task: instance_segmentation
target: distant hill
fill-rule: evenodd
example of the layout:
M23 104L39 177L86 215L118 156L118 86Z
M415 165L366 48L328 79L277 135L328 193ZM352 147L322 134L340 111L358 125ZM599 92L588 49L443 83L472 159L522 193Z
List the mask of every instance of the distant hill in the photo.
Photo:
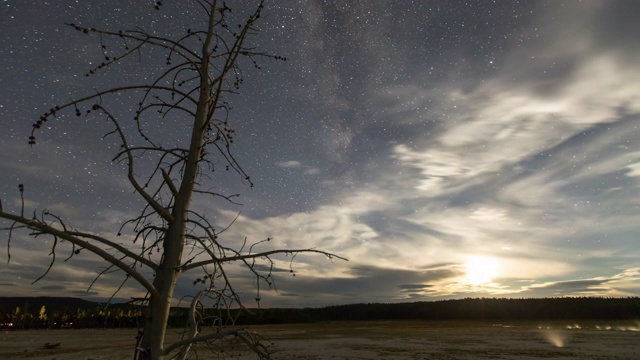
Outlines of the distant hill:
M56 310L65 310L90 309L101 305L99 303L71 297L0 297L0 313L13 310L17 307L24 308L26 304L27 309L22 309L26 311L39 311L42 306L44 306L51 311Z

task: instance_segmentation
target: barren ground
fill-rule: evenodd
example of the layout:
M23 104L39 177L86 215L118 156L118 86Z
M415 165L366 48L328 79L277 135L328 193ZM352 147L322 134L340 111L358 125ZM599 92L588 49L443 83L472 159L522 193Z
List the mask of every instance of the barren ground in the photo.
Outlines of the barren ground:
M498 324L483 322L411 322L391 321L387 322L335 322L311 324L256 326L249 329L265 336L276 344L270 348L275 360L304 359L370 360L377 359L401 360L436 359L640 359L640 334L638 322L616 323L598 322L582 323L564 322L542 323L525 323L521 322ZM132 358L136 330L65 330L7 331L0 333L0 359L24 359L49 360L78 359L111 360ZM200 358L213 359L220 358L199 348ZM236 354L236 347L231 344L225 348L227 356ZM57 349L47 349L43 347L47 343L62 343ZM255 356L239 355L238 359L255 359Z

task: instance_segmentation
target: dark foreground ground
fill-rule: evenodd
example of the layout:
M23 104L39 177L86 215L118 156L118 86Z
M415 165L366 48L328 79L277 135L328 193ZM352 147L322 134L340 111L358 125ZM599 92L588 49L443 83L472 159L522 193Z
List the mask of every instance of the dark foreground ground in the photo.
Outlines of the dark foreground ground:
M640 359L640 322L604 322L521 322L494 324L487 322L411 322L392 321L388 322L331 322L327 323L259 326L250 328L275 343L271 348L274 360L305 359L369 360L378 359L401 360L438 359ZM105 360L128 359L132 357L136 330L66 330L10 331L0 333L0 359L38 359L43 360L84 359ZM257 357L241 353L231 343L226 349L227 358L252 359ZM200 359L218 359L216 355L207 354L204 348L198 348ZM44 349L45 342L62 344L54 349Z

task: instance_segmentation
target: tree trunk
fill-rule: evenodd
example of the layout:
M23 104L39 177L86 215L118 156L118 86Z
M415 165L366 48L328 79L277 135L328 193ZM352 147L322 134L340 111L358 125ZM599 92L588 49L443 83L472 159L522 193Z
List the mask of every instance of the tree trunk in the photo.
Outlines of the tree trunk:
M168 299L164 291L158 298L150 297L149 304L145 316L145 320L142 341L139 347L139 359L144 360L165 360L164 349L164 340L166 329L165 320L168 316L170 305L170 296Z
M164 254L163 259L155 276L154 285L158 292L158 297L150 296L149 303L146 310L144 327L142 341L140 345L140 359L149 360L165 360L164 347L164 342L169 314L174 291L178 276L183 247L183 236L185 225L185 218L182 214L175 223L169 226L166 237L163 242Z
M140 346L140 359L149 360L161 360L165 359L164 352L164 342L166 331L166 327L170 311L173 294L178 275L174 267L163 267L156 275L156 280L154 283L160 293L157 297L151 296L146 310L144 327L142 340Z

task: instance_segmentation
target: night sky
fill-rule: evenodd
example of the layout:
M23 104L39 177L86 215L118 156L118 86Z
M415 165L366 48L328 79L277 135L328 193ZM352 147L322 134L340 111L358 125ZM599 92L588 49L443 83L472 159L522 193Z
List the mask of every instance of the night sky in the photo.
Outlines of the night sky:
M240 95L228 97L234 108L230 120L236 131L235 156L256 184L253 189L231 174L216 171L210 181L211 189L225 193L240 192L241 207L200 198L193 204L222 228L241 214L222 239L232 245L274 238L260 248L317 248L346 256L350 261L330 261L321 256L298 256L294 262L295 277L289 273L289 257L278 262L275 274L278 292L261 293L263 306L309 306L363 302L398 302L480 297L640 296L640 40L640 1L273 1L268 2L251 43L268 52L287 57L287 61L260 60L261 71L247 61ZM141 202L127 182L123 165L110 162L118 146L114 139L101 137L111 129L104 119L70 113L48 122L33 148L27 144L32 124L52 106L113 86L144 82L160 72L163 61L145 52L90 78L83 75L102 61L99 37L74 32L65 22L111 30L139 28L161 35L182 34L207 20L184 0L167 0L157 12L152 1L47 1L0 0L0 196L5 211L20 212L18 184L24 183L27 213L47 208L79 229L115 237L120 224L140 211ZM73 296L91 299L107 299L123 278L122 273L107 274L87 292L87 286L105 265L103 260L85 253L63 262L69 250L60 250L59 260L46 278L30 285L47 267L52 239L30 238L23 232L13 237L11 263L7 264L6 232L0 240L0 295L5 296ZM170 146L184 142L191 119L167 119L148 128L152 136ZM135 94L119 94L103 100L125 119L139 101ZM254 298L253 277L235 273L235 285L248 300ZM176 298L197 292L193 273L178 284ZM228 1L238 19L257 4L253 1ZM141 288L129 282L117 296L118 300L143 295ZM118 53L116 43L107 50Z

